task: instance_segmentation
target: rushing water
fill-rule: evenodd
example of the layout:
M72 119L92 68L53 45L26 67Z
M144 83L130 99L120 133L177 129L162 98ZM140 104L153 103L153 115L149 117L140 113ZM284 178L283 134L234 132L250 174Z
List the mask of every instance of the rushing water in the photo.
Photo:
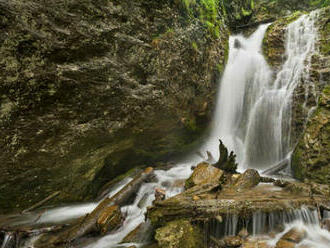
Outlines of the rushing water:
M314 90L309 79L309 72L311 57L315 51L315 45L317 37L317 31L314 24L318 12L313 12L309 15L304 15L288 26L286 37L286 60L279 72L275 73L271 70L262 54L262 42L267 25L262 25L249 39L239 35L230 37L230 52L228 62L221 83L210 141L206 144L205 149L210 150L217 159L219 155L217 148L218 138L222 139L225 145L236 153L241 169L251 168L264 169L283 160L290 154L292 147L290 139L291 133L292 98L294 91L299 83L304 84L306 98Z
M214 158L218 159L219 155L218 146L220 137L228 148L235 151L241 169L250 168L264 169L287 157L291 150L290 135L292 96L295 89L300 82L306 83L306 89L312 88L308 84L308 65L315 48L317 34L314 24L316 13L307 16L303 16L288 26L286 44L286 60L278 73L274 73L268 65L262 54L262 41L268 25L261 25L253 35L248 38L238 35L230 37L230 49L228 61L220 86L215 114L210 136L201 148L200 152L210 151ZM156 187L164 187L168 198L182 192L182 187L177 182L187 178L191 173L191 166L201 162L201 158L192 154L189 159L167 171L159 170L155 171L157 182L143 184L137 194L136 198L132 204L121 208L122 212L127 216L121 228L114 233L105 236L87 245L87 247L103 248L118 245L125 236L143 222L147 206L151 205L154 198L154 191ZM292 213L284 213L265 215L261 213L255 213L252 219L252 232L256 234L260 233L266 224L272 228L277 222L286 223L295 220L314 224L315 213L302 209ZM76 218L90 212L96 207L98 203L92 203L83 205L63 207L47 211L35 220L35 215L15 224L29 223L33 220L38 223L54 223ZM225 234L232 235L237 233L239 220L238 216L227 216L225 224ZM106 197L112 196L128 183L132 179L128 178L116 186ZM133 244L124 244L121 246L129 246ZM313 236L310 240L318 240ZM10 237L6 237L7 242Z

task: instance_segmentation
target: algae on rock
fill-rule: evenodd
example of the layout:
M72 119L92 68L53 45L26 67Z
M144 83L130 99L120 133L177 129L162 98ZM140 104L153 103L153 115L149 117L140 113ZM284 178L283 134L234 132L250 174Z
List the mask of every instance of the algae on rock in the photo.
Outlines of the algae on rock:
M198 227L193 225L187 220L177 220L168 223L163 227L157 229L156 231L155 238L158 242L159 248L200 248L204 247L203 242L203 236L201 231Z

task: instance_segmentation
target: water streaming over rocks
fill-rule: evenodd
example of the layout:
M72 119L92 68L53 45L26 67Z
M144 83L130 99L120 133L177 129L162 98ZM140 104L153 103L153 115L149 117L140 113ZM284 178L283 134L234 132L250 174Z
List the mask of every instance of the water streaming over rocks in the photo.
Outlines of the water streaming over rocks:
M241 169L248 168L264 169L288 156L291 150L290 135L292 96L294 89L301 81L308 83L308 66L312 54L315 50L316 32L314 21L317 14L313 12L310 16L305 15L289 25L287 34L286 55L286 60L281 70L275 75L267 64L262 54L262 41L268 25L261 25L251 37L245 38L240 35L230 37L230 50L228 62L222 79L211 133L209 138L201 148L201 152L210 151L215 158L219 158L218 139L222 139L227 147L236 152ZM131 205L122 207L121 211L126 214L126 218L121 228L114 233L109 234L87 245L90 248L95 247L99 248L114 247L120 243L124 237L144 221L147 206L151 205L154 198L154 191L156 187L161 187L166 189L167 198L182 192L183 188L174 183L179 180L186 179L191 173L191 166L201 162L201 158L192 154L187 160L168 170L155 170L156 182L146 183L141 186L134 201ZM241 219L236 215L228 215L223 223L216 222L208 227L210 232L216 232L216 236L227 235L235 235L244 227L248 229L255 235L272 231L276 226L298 221L309 224L318 224L317 211L303 208L287 212L267 213L255 212L251 220ZM79 206L65 207L48 211L39 218L38 223L60 222L72 218L76 218L90 212L96 207L97 203L92 203ZM117 185L107 196L113 195L132 179L127 179ZM310 235L310 240L320 240L313 236L315 231ZM133 244L122 244L123 248ZM319 235L329 235L319 231ZM308 84L306 88L311 89Z
M210 150L215 158L219 157L217 146L219 136L228 148L236 152L239 164L242 169L250 168L265 169L289 156L292 149L290 137L291 125L292 96L298 84L302 84L305 89L305 101L307 101L307 96L315 91L314 87L309 78L309 72L311 57L315 51L317 32L314 23L318 12L313 12L309 15L304 15L287 27L285 62L279 72L273 73L262 54L262 41L268 25L261 25L249 39L239 35L230 37L230 50L228 62L221 82L217 106L210 139L205 146L205 150Z

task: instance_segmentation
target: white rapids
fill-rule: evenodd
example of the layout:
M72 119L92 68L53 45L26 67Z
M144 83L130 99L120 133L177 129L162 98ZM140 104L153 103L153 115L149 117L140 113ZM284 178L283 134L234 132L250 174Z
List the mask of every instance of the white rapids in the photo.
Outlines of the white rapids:
M301 220L297 220L293 222L285 225L285 230L282 232L276 235L274 239L270 240L268 243L269 246L274 247L276 246L276 244L282 236L290 230L290 229L295 228L306 231L307 236L303 241L296 245L297 248L309 247L310 248L329 248L330 246L330 232L324 229L321 229L319 225L317 224L307 224L305 223Z
M262 54L262 42L268 25L261 25L254 34L248 38L238 35L230 37L229 45L230 45L228 62L219 87L216 109L209 138L204 142L199 151L203 153L209 150L215 159L219 159L219 137L229 149L236 152L240 170L248 168L265 169L287 157L290 153L292 148L290 142L290 131L292 99L293 92L297 85L302 81L310 88L307 84L309 75L308 66L312 55L315 51L315 45L317 37L317 32L314 23L317 14L314 12L309 15L304 15L288 26L287 33L285 61L279 73L274 73L268 65ZM123 238L145 220L144 214L154 199L154 188L159 187L164 188L168 198L182 192L182 186L178 186L177 182L187 178L191 173L191 166L204 160L193 153L186 161L177 164L171 170L155 170L157 182L143 184L139 190L136 198L132 204L121 208L122 212L127 216L123 225L120 229L88 244L88 248L126 247L133 244L119 244ZM46 211L37 221L37 223L48 223L59 222L78 217L90 212L97 206L97 202L94 203L64 207ZM309 237L308 241L313 242L319 240L314 233L328 237L325 231L314 228ZM128 183L132 179L127 179L118 185L106 197L113 195ZM235 232L233 224L229 224L228 229L230 233ZM291 225L303 225L296 222ZM232 223L238 222L235 218ZM141 199L145 203L141 205Z

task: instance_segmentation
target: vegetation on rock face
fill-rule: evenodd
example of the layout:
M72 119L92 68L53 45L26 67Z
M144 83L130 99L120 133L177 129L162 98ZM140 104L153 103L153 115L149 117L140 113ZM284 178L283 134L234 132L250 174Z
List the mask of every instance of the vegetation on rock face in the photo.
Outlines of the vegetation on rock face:
M255 14L252 18L257 21L268 20L273 20L290 15L297 11L309 11L320 8L328 6L330 4L329 0L291 0L289 1L285 0L257 0L255 6Z
M319 53L313 56L311 65L310 76L316 90L316 96L319 97L319 105L307 124L305 132L306 120L309 114L303 107L303 103L306 101L304 84L299 84L295 90L293 97L291 136L292 146L298 144L293 154L292 165L293 172L296 177L301 180L308 179L321 183L330 183L329 176L329 132L328 126L329 114L329 110L327 106L327 100L329 97L328 87L329 81L329 48L328 41L330 32L329 25L329 15L330 7L321 10L316 24L319 32L319 41L317 42ZM280 18L270 25L266 33L263 43L263 50L268 63L272 66L274 70L279 70L283 62L285 47L284 43L285 39L285 33L287 25L301 16L304 12L298 11L286 17ZM316 100L314 96L308 96L307 106L315 104Z
M330 184L330 128L329 124L330 112L330 88L329 84L330 80L330 72L329 68L330 62L329 58L330 54L329 44L330 34L330 24L329 19L330 11L330 7L321 10L317 24L319 31L319 51L320 53L314 56L312 64L313 72L312 79L319 92L319 99L317 108L309 120L305 131L301 137L293 154L292 165L292 169L295 177L302 180L306 179L321 183Z

